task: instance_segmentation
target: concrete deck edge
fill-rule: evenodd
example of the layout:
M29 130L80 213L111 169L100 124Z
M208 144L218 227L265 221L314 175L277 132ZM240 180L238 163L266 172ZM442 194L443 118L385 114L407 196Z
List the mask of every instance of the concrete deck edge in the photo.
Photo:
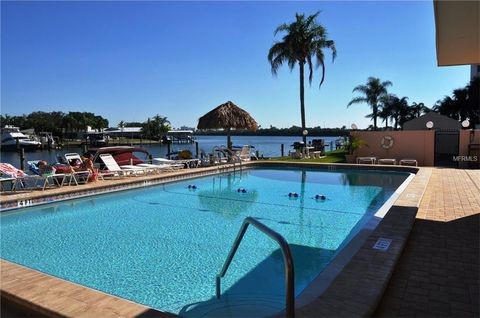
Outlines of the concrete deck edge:
M1 292L2 300L7 300L21 307L38 314L50 317L75 317L79 316L90 317L100 316L105 317L137 317L143 315L154 313L156 317L172 317L172 314L153 310L146 306L77 284L1 259L0 262L2 283Z

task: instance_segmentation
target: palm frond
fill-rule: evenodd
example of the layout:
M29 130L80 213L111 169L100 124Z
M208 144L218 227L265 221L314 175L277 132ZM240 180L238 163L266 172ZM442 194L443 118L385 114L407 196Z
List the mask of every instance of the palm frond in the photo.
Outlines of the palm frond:
M274 34L275 37L279 32L288 31L290 26L287 24L285 23L280 25L275 29Z
M322 59L319 64L320 64L320 65L322 69L322 73L321 80L319 84L319 88L320 88L324 81L325 77L325 66L323 60L324 59Z
M307 62L309 69L309 75L308 80L309 78L309 84L311 85L313 77L313 68L312 61L310 56L307 56Z
M388 81L383 81L381 84L382 86L386 88L387 87L389 87L393 85L391 81L387 80Z
M348 107L354 104L363 103L367 103L368 101L368 99L364 97L356 97L352 99L347 105L347 107Z
M351 91L354 92L358 92L362 93L367 94L368 90L368 87L365 85L358 85Z

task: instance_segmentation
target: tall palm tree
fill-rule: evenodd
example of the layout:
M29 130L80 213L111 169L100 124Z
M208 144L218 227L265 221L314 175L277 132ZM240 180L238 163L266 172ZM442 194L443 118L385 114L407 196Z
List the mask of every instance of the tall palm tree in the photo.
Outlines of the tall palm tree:
M355 97L348 103L347 108L353 104L362 103L367 103L372 109L372 113L366 116L373 118L374 124L374 130L377 130L377 119L379 111L380 102L388 93L386 88L393 84L389 81L382 81L378 78L372 77L368 77L366 85L359 85L354 88L352 92L358 92L363 94L364 96Z
M280 32L286 32L281 41L275 43L270 49L268 55L268 59L271 65L272 74L276 75L281 65L286 63L291 71L298 62L300 79L300 104L302 131L306 129L305 118L304 87L304 74L305 64L307 64L309 72L308 80L311 85L313 77L313 60L316 60L316 67L321 66L322 71L322 75L319 87L322 85L325 77L325 64L324 60L325 56L323 49L330 49L332 56L332 62L337 54L334 41L327 38L327 29L315 21L320 12L306 17L304 14L296 14L296 20L289 24L284 23L277 27L274 33L275 35ZM303 140L306 145L306 135L303 135Z

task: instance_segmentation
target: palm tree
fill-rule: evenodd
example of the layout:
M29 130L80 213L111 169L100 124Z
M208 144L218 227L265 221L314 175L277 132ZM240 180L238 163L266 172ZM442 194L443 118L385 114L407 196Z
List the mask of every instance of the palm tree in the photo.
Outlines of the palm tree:
M429 112L430 110L430 108L429 108L422 102L419 103L413 102L411 106L410 105L411 111L411 119L420 117L421 116Z
M466 87L453 90L452 96L446 96L441 100L439 100L433 108L434 111L437 111L441 114L460 121L467 119L469 120L473 127L480 122L480 77L475 77Z
M449 117L456 120L460 120L460 112L461 106L458 102L455 97L453 98L449 96L445 96L442 100L437 101L436 105L433 108L433 110L438 112L441 114Z
M468 100L467 105L468 113L468 117L473 128L476 124L480 124L480 106L479 108L480 102L480 76L476 76L470 82L467 86L468 94Z
M397 130L398 126L403 127L403 124L407 121L411 119L411 109L407 102L408 98L409 97L404 97L400 98L396 97L393 100L393 106L395 118L395 124L394 128Z
M389 120L391 122L394 118L393 119L392 115L394 111L393 107L392 98L396 95L388 94L381 98L381 108L377 115L381 119L385 122L385 131L388 127ZM373 114L370 114L365 117L373 117Z
M300 83L300 104L302 131L306 129L305 118L304 87L304 72L305 64L308 64L309 75L308 80L311 85L313 77L313 64L312 60L316 60L316 67L321 66L322 71L322 75L319 87L322 85L325 77L325 65L324 60L325 56L323 49L327 48L331 50L332 56L332 62L336 56L336 50L334 41L327 38L327 31L325 27L317 23L316 20L320 12L318 12L307 17L303 14L296 14L296 20L289 24L284 23L277 27L274 33L275 35L280 32L286 32L281 41L275 43L270 49L268 55L268 59L271 65L272 74L276 75L281 65L286 63L291 71L298 62L299 67ZM303 135L303 141L306 145L306 135Z
M374 130L377 130L377 119L379 111L379 102L388 95L387 88L393 84L389 81L382 81L378 78L372 77L368 77L366 85L359 85L354 88L352 92L358 92L363 94L364 96L355 97L348 103L347 108L353 104L362 103L367 103L372 109L372 113L366 116L373 118L374 124L373 126Z

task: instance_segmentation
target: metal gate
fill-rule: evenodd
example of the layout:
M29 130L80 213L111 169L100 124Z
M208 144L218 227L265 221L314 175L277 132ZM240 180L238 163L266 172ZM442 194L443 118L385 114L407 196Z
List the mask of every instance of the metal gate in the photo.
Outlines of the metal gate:
M459 131L436 131L435 134L435 166L454 167L458 167L458 161L455 160L455 158L459 153Z

